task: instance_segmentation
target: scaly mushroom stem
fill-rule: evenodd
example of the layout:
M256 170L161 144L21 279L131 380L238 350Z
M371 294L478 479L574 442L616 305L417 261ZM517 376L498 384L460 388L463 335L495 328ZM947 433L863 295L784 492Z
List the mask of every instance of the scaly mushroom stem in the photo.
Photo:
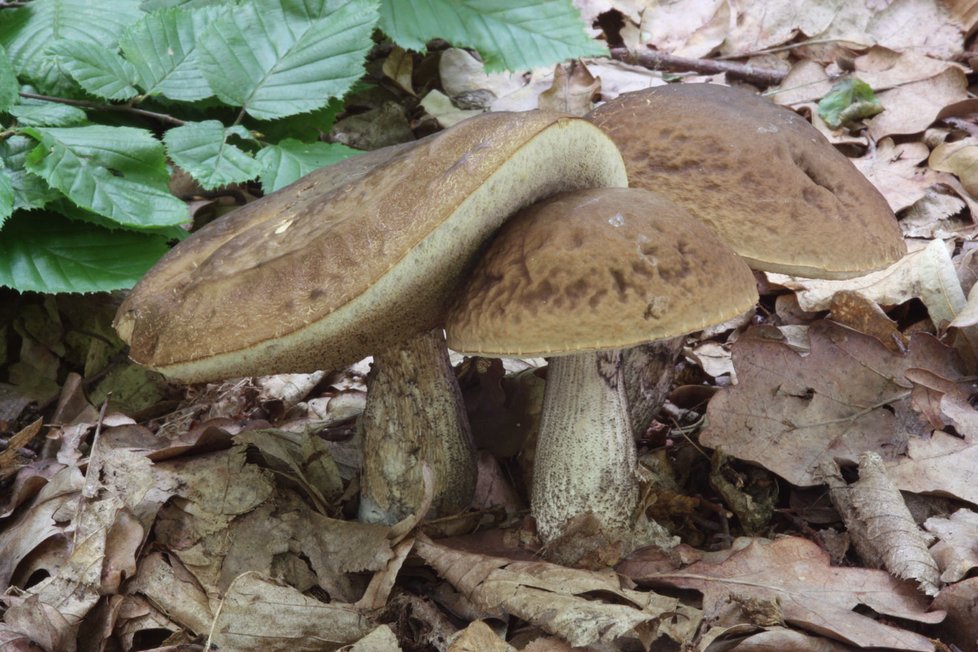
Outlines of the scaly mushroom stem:
M465 510L472 501L476 477L475 453L460 390L450 365L443 330L437 329L413 338L374 357L374 366L369 378L367 402L360 423L364 454L361 479L360 521L391 524L418 512L424 501L425 484L422 477L423 463L431 469L434 481L431 515L445 515Z
M636 452L626 404L621 350L592 353L584 353L555 357L550 360L540 430L532 491L532 508L541 538L550 542L563 534L568 520L591 511L608 534L625 532L630 528L632 515L638 499L638 485L636 473Z

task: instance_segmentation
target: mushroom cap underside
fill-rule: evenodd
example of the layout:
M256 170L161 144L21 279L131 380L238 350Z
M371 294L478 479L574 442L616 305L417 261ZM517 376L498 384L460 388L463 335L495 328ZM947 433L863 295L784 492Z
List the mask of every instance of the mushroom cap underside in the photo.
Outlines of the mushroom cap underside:
M749 310L757 300L756 284L750 268L718 236L677 205L652 192L639 189L593 189L565 193L529 207L510 219L495 237L450 310L446 325L449 347L464 353L498 356L548 356L631 347L651 341L683 335L732 318Z
M249 204L212 223L175 247L135 286L117 314L116 326L135 360L178 380L199 381L243 375L331 368L346 364L441 323L446 301L472 257L509 214L541 198L569 189L596 186L624 186L626 181L623 163L614 143L590 122L553 113L486 113L418 142L371 152L316 171L285 188Z
M655 191L681 205L712 228L755 269L820 278L847 278L885 267L899 259L907 251L893 212L874 186L804 118L747 90L712 84L669 84L619 96L594 110L588 117L610 135L620 148L628 169L630 185Z

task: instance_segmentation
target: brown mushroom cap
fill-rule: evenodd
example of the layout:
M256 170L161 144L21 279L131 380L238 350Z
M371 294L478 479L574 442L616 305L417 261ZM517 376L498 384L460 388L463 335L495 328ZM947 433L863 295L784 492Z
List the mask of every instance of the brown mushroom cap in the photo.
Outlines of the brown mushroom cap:
M906 250L892 210L874 186L808 122L796 114L746 90L711 84L672 84L623 95L595 109L588 117L610 135L623 152L631 185L655 191L681 205L712 228L755 269L821 278L846 278L879 269L898 260Z
M693 219L686 210L651 192L638 189L593 189L565 193L529 207L510 219L496 236L449 313L446 324L449 346L463 353L498 356L547 356L630 347L655 340L679 336L729 319L750 309L757 300L756 283L748 266L708 228Z
M388 148L326 167L205 227L169 252L134 289L116 315L116 328L131 347L132 358L179 380L196 381L242 375L330 368L345 364L442 323L445 302L475 252L507 216L536 200L564 190L595 186L625 186L626 178L620 155L609 138L587 121L551 113L485 114L411 145Z

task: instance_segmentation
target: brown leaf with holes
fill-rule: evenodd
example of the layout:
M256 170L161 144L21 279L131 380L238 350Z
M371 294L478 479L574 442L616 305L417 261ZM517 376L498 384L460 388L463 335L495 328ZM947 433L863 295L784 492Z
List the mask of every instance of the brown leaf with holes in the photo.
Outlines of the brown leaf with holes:
M954 352L927 335L915 335L906 354L890 351L877 340L829 321L816 322L810 329L811 353L802 357L781 341L762 337L768 330L755 329L746 333L731 349L739 383L714 395L708 407L708 426L701 435L701 443L768 468L799 487L819 484L812 471L823 457L854 463L863 451L877 451L886 459L895 459L905 448L912 433L897 415L908 412L911 384L905 377L906 370L913 367L928 369L946 378L960 377Z

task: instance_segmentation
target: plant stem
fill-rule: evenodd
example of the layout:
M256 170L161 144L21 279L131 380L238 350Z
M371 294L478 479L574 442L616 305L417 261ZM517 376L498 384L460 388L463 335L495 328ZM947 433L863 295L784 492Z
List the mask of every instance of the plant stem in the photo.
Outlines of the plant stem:
M25 92L21 92L19 96L29 99L59 103L89 109L115 111L130 113L178 126L185 125L185 121L170 115L136 108L130 105L121 105L109 104L49 96Z

